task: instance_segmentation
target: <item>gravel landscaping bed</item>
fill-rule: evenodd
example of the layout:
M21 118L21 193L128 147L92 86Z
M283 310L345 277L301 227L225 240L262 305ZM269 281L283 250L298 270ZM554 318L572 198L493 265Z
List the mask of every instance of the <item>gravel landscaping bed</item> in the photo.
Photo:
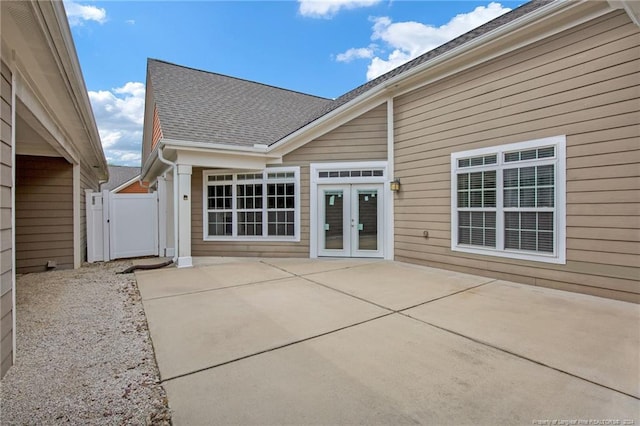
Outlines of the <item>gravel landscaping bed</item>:
M115 261L110 263L88 264L77 270L56 271L23 275L17 278L17 361L0 383L0 424L6 424L171 424L165 391L159 381L158 370L137 285L133 274L115 274L131 265L130 261Z

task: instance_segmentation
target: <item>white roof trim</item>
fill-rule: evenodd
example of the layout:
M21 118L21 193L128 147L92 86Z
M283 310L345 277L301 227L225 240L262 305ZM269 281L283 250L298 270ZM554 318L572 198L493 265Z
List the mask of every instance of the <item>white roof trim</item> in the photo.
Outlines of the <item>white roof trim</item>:
M140 181L140 175L137 175L115 188L110 191L112 193L117 193L123 189L138 181Z
M334 110L292 133L269 147L269 152L277 152L282 155L286 155L290 151L310 141L306 136L314 129L326 125L346 112L359 106L365 105L372 100L377 100L378 95L383 94L389 95L390 91L395 91L408 80L436 66L482 47L493 41L512 36L514 32L522 29L542 19L553 16L566 10L574 9L586 3L592 3L588 0L578 1L555 1L484 34L470 41L460 45L426 62L404 72L374 87ZM550 32L559 32L566 28L550 28ZM488 60L500 55L502 51L496 51ZM398 92L390 93L392 97L397 96ZM288 149L288 145L294 145L293 149ZM445 77L453 74L449 72ZM411 90L416 89L415 85ZM432 79L429 83L436 80Z
M108 168L100 137L81 68L65 10L62 1L49 2L51 9L40 6L40 10L48 23L54 19L63 42L61 46L56 37L51 37L61 60L62 73L70 77L68 81L71 88L72 96L80 118L84 124L91 147L99 168L102 173L101 177L106 179L108 175Z
M636 0L635 1L623 0L608 0L609 5L614 9L624 9L630 18L636 25L640 27L640 2Z

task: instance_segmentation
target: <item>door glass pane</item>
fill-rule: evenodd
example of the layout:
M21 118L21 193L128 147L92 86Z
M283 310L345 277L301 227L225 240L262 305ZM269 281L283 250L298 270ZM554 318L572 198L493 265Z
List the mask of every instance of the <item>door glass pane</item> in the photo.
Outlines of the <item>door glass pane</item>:
M344 202L343 191L341 190L324 191L325 205L325 221L324 225L325 239L325 249L342 250L343 248L343 220Z
M378 250L378 202L377 198L378 194L378 190L358 190L358 221L357 225L358 239L358 250Z

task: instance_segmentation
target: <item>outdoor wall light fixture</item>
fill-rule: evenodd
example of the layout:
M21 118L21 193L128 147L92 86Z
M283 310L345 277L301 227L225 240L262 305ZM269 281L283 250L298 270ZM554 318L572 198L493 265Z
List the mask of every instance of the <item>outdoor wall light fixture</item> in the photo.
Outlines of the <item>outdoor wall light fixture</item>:
M400 186L401 186L399 177L390 182L390 187L391 191L396 192L400 191Z

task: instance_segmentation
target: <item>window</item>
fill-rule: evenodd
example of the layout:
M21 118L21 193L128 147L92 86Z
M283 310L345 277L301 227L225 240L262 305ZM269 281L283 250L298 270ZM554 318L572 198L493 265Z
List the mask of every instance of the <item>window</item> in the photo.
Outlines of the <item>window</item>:
M269 168L265 172L236 174L208 172L204 173L205 219L204 240L299 240L299 168Z
M268 235L279 236L293 236L295 225L295 182L283 182L281 183L267 183L267 213Z
M561 136L525 142L451 154L452 180L452 250L528 260L535 260L556 263L565 263L565 136Z
M352 170L335 170L319 171L317 176L321 179L332 178L357 177L380 177L384 176L384 171L381 167L381 169Z
M222 175L220 176L210 176L209 180L215 182L215 185L211 185L207 187L207 219L209 226L209 234L219 236L232 235L232 219L233 215L232 206L232 175Z

